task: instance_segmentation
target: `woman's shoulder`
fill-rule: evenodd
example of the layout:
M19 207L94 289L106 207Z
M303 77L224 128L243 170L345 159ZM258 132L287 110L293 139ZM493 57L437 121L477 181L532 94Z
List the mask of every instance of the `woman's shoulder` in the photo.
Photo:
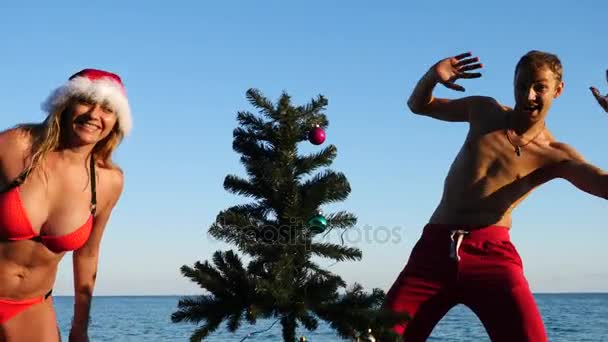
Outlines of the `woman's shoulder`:
M14 148L22 146L30 146L32 139L32 132L34 128L33 126L31 127L24 125L20 125L0 131L0 144L6 147L10 147Z
M6 129L0 132L0 153L4 158L8 155L22 155L31 148L32 143L33 127L23 126L17 126L12 128Z
M96 164L98 172L98 176L105 186L110 195L113 200L117 200L121 193L124 185L124 172L118 165L105 163L103 162L99 162Z

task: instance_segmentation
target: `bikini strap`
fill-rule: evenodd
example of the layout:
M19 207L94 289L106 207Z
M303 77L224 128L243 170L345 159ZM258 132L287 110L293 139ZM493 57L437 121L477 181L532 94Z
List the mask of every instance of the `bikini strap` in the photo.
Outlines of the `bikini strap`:
M95 161L93 155L91 155L90 162L90 166L91 188L91 211L94 216L96 212L96 206L97 202L96 197L96 184L95 165Z

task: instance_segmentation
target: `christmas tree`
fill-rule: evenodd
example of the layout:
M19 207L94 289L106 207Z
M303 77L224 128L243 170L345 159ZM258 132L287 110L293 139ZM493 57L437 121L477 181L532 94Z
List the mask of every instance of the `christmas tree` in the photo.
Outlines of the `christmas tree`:
M258 319L274 319L281 324L283 341L296 342L296 328L301 326L310 331L317 329L320 320L324 321L343 338L354 339L364 335L371 329L376 338L383 341L397 340L387 327L405 317L380 310L386 294L378 288L367 294L359 283L348 286L341 277L322 267L316 260L328 259L336 262L361 260L362 254L359 249L322 240L332 230L345 232L356 224L356 216L346 211L323 213L321 209L324 205L345 200L352 191L345 175L328 169L337 155L336 146L329 145L310 155L299 155L297 146L306 140L318 146L324 142L328 121L323 111L327 105L327 99L321 95L302 106L293 106L289 95L283 92L275 105L255 89L249 89L246 94L248 101L259 111L258 115L246 111L238 112L237 119L239 124L233 133L233 149L241 155L240 159L246 170L247 178L229 174L224 181L224 188L231 193L249 198L253 202L233 206L220 212L209 229L210 236L232 245L249 260L245 267L241 257L233 250L215 252L211 261L197 262L191 267L184 265L181 269L182 274L208 292L204 296L180 298L178 310L172 314L172 321L201 324L192 334L191 341L200 341L211 335L224 321L229 332L236 332L244 321L254 325Z

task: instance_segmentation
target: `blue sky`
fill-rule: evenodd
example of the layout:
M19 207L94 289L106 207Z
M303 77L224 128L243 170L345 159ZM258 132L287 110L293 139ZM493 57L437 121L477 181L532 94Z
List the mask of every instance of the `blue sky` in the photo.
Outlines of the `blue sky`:
M555 103L546 123L559 140L571 144L595 165L608 170L608 143L603 139L608 129L608 116L597 106L588 89L591 84L608 93L605 74L608 63L608 46L604 43L608 2L573 1L433 2L308 1L304 2L270 1L176 2L170 7L158 1L106 1L97 3L69 1L0 4L0 31L2 76L0 80L0 125L5 129L19 122L43 120L40 104L52 88L83 67L110 69L123 77L134 114L134 130L114 157L127 174L124 192L103 239L96 295L199 293L199 289L179 274L179 266L210 258L214 251L231 247L210 239L205 233L219 211L246 200L227 193L221 185L226 174L243 174L238 155L230 148L238 110L253 110L245 98L245 90L255 86L274 101L284 89L298 105L321 93L329 99L327 143L337 145L338 156L331 169L346 173L353 189L349 199L324 210L349 210L358 216L357 233L347 239L363 251L363 261L333 265L329 260L320 262L349 281L387 290L404 265L412 247L440 198L445 173L466 135L467 124L441 122L411 114L404 104L419 77L437 60L470 50L486 65L481 79L460 81L468 95L480 94L492 96L507 105L513 105L512 76L517 59L532 48L558 53L564 65L565 92ZM524 260L525 271L534 292L608 291L606 201L581 192L567 182L556 180L535 191L515 212L512 238ZM55 290L57 294L72 294L71 256L67 255L59 269ZM464 94L438 87L437 96L456 97ZM303 143L301 153L316 151L318 147Z

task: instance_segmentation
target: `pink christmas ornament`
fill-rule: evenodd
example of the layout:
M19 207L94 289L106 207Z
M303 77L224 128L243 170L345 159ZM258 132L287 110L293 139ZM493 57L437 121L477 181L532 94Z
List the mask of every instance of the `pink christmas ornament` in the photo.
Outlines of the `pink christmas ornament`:
M308 138L311 143L315 145L319 145L323 143L324 142L326 138L326 134L324 130L320 127L317 124L317 126L310 130L309 135L308 133Z

